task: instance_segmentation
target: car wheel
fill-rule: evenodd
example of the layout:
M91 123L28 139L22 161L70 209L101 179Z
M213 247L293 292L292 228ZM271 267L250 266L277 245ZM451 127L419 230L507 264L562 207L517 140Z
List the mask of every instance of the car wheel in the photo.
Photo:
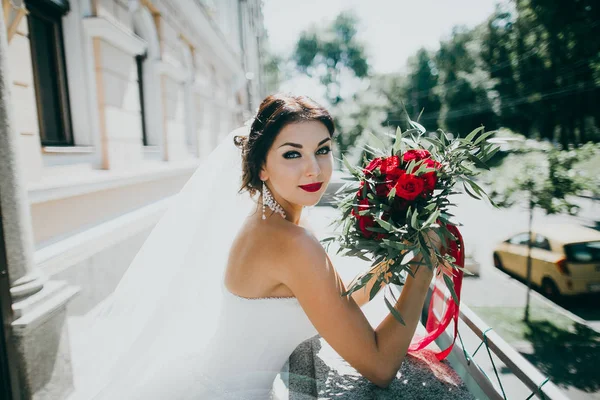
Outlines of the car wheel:
M554 281L553 281L549 278L544 278L542 282L541 289L541 290L544 295L545 296L550 299L556 299L560 297L560 292L557 286Z
M493 254L494 267L502 271L504 270L504 267L498 254L496 253Z

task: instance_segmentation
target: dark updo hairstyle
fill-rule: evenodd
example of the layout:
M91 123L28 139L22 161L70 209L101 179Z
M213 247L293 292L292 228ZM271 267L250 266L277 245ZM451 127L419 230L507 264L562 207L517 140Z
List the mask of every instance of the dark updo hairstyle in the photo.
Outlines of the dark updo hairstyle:
M264 99L259 108L258 113L251 126L248 137L240 136L234 136L234 142L242 151L242 166L243 172L240 192L247 190L252 197L258 192L262 192L262 182L259 174L266 161L267 154L279 132L288 124L306 121L318 121L324 124L332 137L335 129L333 120L328 111L310 98L303 96L295 96L288 94L273 94Z

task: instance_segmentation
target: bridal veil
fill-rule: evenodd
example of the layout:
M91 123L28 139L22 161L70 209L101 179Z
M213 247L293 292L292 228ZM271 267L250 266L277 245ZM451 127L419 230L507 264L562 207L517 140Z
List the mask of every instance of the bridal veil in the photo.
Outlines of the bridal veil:
M224 273L230 247L246 216L256 208L256 203L247 192L238 193L241 183L241 151L234 143L233 137L248 135L249 126L232 131L215 150L204 160L172 202L148 237L115 290L94 319L88 343L89 353L86 376L92 375L91 383L78 398L94 399L117 398L135 383L143 385L144 379L151 379L153 368L174 360L187 357L191 354L201 355L214 333L222 302Z

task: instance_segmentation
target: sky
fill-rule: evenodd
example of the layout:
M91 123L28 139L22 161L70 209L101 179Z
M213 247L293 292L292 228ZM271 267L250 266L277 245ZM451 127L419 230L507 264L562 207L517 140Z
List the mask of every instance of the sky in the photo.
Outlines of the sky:
M432 50L439 48L439 40L449 36L454 25L474 26L483 21L492 13L498 0L263 0L264 23L268 33L270 50L282 56L289 56L300 33L314 24L322 25L331 21L343 10L353 10L361 21L358 31L360 40L365 44L372 70L378 73L385 73L402 71L406 64L407 59L423 46ZM298 77L292 82L288 82L283 89L293 91L301 88L312 91L317 90L313 82L309 82L306 78ZM304 93L310 95L315 93Z

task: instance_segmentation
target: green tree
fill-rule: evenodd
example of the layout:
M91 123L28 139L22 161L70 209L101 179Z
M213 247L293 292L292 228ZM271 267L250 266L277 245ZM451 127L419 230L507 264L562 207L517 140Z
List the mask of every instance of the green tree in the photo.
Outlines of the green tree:
M381 125L386 116L386 111L387 101L385 97L379 89L378 80L375 78L368 87L355 93L351 98L345 100L332 108L332 112L335 117L336 129L340 133L337 138L338 147L340 154L352 153L352 157L347 155L347 158L351 159L358 164L362 157L363 153L362 148L365 144L370 134L373 134L382 140L387 140L385 133L388 130Z
M440 78L440 84L437 88L442 100L442 105L439 122L442 127L456 135L464 135L472 130L474 126L484 125L488 130L496 128L496 116L488 94L491 88L491 80L480 57L481 44L478 38L482 35L479 30L471 30L461 27L455 27L449 40L442 42L436 56L436 64Z
M278 55L268 51L264 51L264 56L262 60L263 64L263 69L264 83L265 89L267 94L278 92L282 79L283 74L282 69L283 59Z
M315 26L301 33L296 45L294 53L292 57L299 71L311 77L317 77L326 89L326 96L331 105L336 105L342 101L341 90L342 82L341 77L344 71L349 72L359 78L366 78L369 74L369 67L364 47L358 40L356 36L357 32L358 19L352 12L343 12L329 25L323 28Z
M380 91L387 99L387 117L383 122L384 126L394 126L402 120L402 116L404 112L403 106L412 119L421 123L430 131L435 131L438 127L438 119L441 106L441 100L435 89L438 83L438 75L434 60L426 49L422 48L408 61L408 71L407 75L391 74L379 77L377 81Z
M515 0L513 8L497 8L487 21L481 56L494 82L493 89L497 94L500 124L529 136L560 142L564 149L571 144L579 145L590 140L598 141L599 110L595 106L600 98L600 81L598 77L600 54L600 6L594 0L579 0L575 2L564 0L550 2L545 0Z

